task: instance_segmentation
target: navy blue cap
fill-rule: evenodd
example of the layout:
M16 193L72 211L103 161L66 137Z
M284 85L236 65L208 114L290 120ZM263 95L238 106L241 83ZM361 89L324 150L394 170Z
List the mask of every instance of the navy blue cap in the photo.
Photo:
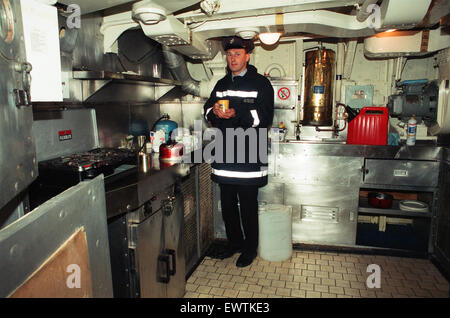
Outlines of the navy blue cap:
M226 37L222 40L222 44L225 51L229 49L234 49L238 48L245 49L247 53L253 50L254 49L254 45L253 41L249 40L242 39L241 37L235 36L229 36L231 37Z

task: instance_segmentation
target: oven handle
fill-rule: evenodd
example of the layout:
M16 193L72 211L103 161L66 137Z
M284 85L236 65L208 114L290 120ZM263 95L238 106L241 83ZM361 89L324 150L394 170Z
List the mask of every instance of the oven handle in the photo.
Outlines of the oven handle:
M172 261L172 269L170 271L170 275L172 275L172 276L176 274L176 251L171 249L166 249L165 251L170 257L171 255Z
M162 283L168 284L170 280L170 264L169 256L167 255L159 255L158 258L158 263L160 263L165 264L166 272L166 277L158 276L158 281Z

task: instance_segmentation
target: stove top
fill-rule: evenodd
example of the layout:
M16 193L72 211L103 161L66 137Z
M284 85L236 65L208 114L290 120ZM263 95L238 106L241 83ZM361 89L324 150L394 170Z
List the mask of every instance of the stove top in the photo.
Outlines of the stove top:
M39 162L39 168L48 169L60 169L68 171L81 172L93 169L100 169L104 167L110 167L114 168L124 164L136 164L136 153L129 150L110 148L98 148L85 152L77 153L48 160Z
M92 179L101 174L105 176L105 185L109 182L126 177L131 173L136 170L137 160L137 156L136 152L126 149L106 148L98 148L89 151L71 154L48 160L42 161L38 163L39 175L30 188L30 205L34 208L36 207L70 187L75 185L87 179Z
M126 149L104 148L99 148L88 151L64 156L40 162L39 163L39 175L43 177L52 177L59 176L65 178L72 177L81 181L85 179L93 178L102 173L106 176L114 173L114 169L124 164L135 165L137 164L137 156L135 152Z

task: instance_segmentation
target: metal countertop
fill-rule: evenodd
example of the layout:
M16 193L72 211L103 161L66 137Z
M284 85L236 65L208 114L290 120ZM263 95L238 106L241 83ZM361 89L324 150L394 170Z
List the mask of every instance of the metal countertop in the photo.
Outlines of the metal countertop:
M164 162L160 161L160 169L153 168L144 174L137 166L129 171L126 172L126 176L105 183L106 202L107 210L107 217L109 218L131 211L135 210L151 199L155 195L159 193L168 187L175 184L177 180L190 174L190 169L195 164L189 164L173 162ZM159 160L159 155L153 155L152 160Z
M357 145L330 143L323 143L290 141L292 142L282 142L278 144L280 154L286 155L291 154L301 154L312 157L319 156L336 156L363 157L369 159L388 159L411 160L420 160L443 161L450 159L450 148L428 145L402 146L383 146L361 145Z
M151 199L153 195L158 193L175 183L177 179L187 176L195 163L179 163L173 162L169 165L160 161L160 169L152 169L146 173L140 171L137 167L127 173L127 176L105 184L106 200L108 214L108 218L137 209L146 202ZM450 148L426 145L406 146L387 146L353 145L330 143L300 142L283 142L278 144L278 155L282 156L291 155L297 155L301 154L308 157L327 156L356 157L362 157L368 159L427 160L428 161L450 161ZM153 155L151 160L159 160L159 155Z

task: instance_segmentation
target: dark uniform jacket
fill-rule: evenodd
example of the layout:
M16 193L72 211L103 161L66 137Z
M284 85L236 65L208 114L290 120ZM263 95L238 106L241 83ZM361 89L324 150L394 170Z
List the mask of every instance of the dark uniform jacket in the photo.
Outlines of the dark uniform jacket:
M247 65L247 73L243 76L236 76L232 78L231 72L218 81L204 107L204 115L206 120L222 132L224 150L219 152L220 142L216 139L213 153L212 172L212 180L220 184L254 185L263 186L267 184L268 166L267 158L268 154L268 127L272 125L274 110L274 92L269 80L265 77L257 73L257 69L251 65ZM234 108L236 113L235 117L228 119L223 119L216 117L212 110L213 105L220 99L229 99L229 108Z

